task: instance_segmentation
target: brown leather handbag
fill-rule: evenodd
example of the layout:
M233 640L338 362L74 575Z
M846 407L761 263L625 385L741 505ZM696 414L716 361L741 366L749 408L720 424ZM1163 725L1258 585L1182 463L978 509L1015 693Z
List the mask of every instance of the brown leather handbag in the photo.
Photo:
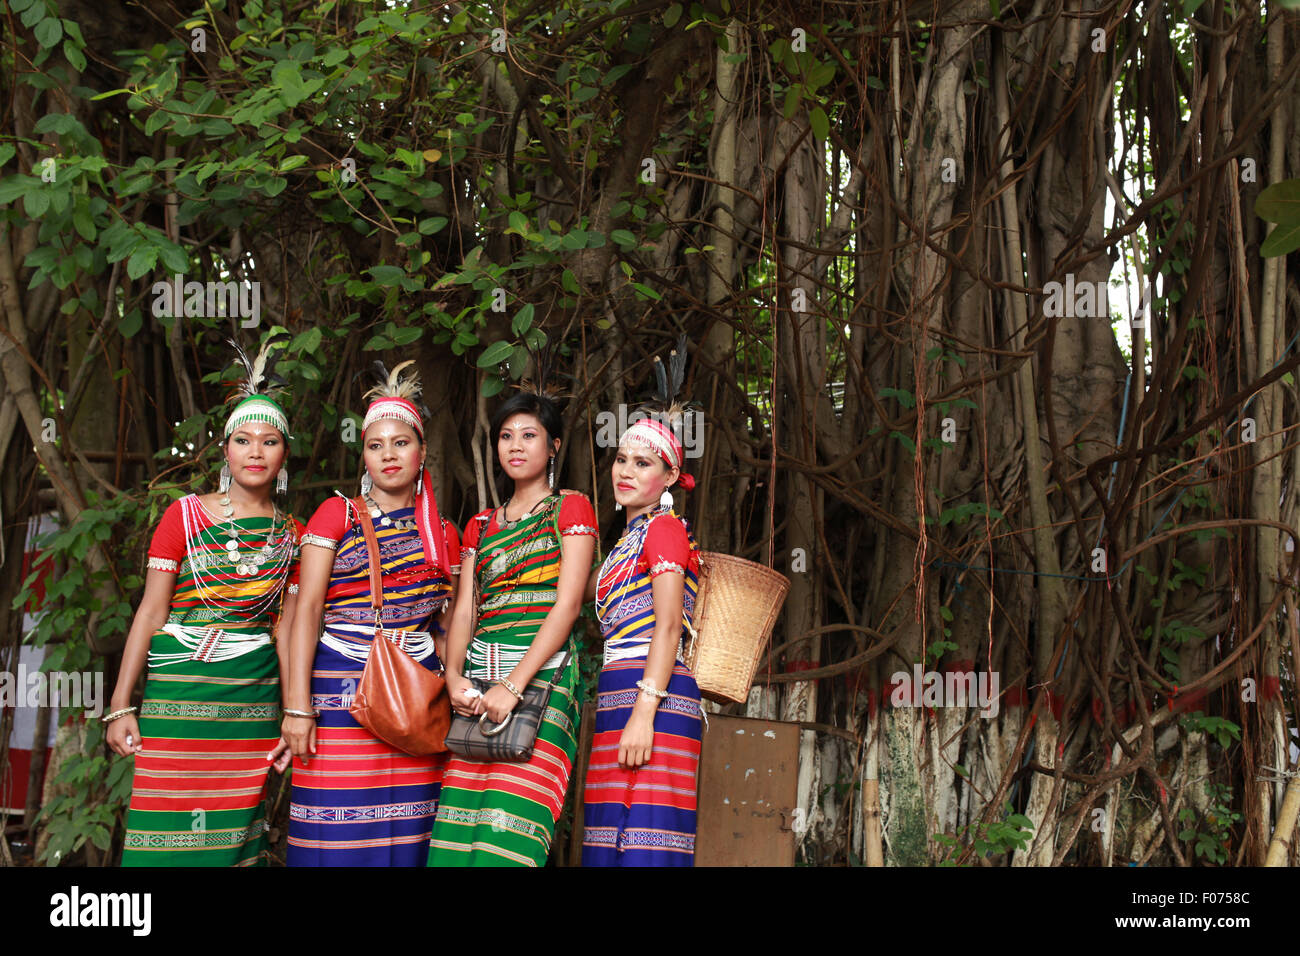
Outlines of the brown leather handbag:
M447 751L445 740L451 721L451 711L443 676L426 669L397 644L402 632L383 630L380 614L383 602L382 574L378 544L369 510L363 499L353 499L367 549L371 590L371 601L375 616L375 633L363 672L349 713L374 736L411 755L421 756Z

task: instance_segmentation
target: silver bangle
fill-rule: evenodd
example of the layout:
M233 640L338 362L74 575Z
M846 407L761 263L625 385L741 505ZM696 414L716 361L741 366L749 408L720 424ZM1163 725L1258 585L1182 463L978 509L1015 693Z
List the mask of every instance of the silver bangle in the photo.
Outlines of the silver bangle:
M110 713L101 718L102 722L106 724L128 714L136 712L139 709L135 706L131 706Z
M660 691L654 688L654 686L643 679L636 681L636 685L642 692L660 700L668 698L671 695L666 691Z

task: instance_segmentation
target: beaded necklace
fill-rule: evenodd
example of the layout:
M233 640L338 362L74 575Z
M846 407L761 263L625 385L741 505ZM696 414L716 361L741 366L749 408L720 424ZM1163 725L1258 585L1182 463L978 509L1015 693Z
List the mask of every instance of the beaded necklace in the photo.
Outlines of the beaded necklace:
M598 578L598 585L605 580L608 572L611 579L603 601L599 596L599 586L595 606L598 620L604 630L614 622L607 615L614 605L612 596L633 579L651 520L658 515L671 513L671 508L659 506L646 514L644 521L626 531L602 564Z
M232 594L229 587L223 587L219 578L214 574L210 584L206 572L214 554L194 549L191 543L201 530L196 519L191 526L191 512L182 507L185 529L185 551L191 568L194 589L201 602L211 611L233 610L257 617L268 611L283 588L294 553L295 538L289 531L288 523L276 508L264 545L246 560L242 555L237 534L239 522L233 520L233 509L223 516L228 527L224 532L217 528L218 522L196 494L192 501L209 519L216 533L227 538L222 554L232 564L240 577L264 577L274 583L261 594L242 598Z

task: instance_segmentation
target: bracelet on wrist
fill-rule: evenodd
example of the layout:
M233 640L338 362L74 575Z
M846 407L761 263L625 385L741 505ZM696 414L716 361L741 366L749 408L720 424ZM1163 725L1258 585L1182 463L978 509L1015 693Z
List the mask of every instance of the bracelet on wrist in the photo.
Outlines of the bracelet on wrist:
M314 720L318 718L319 712L315 710L302 710L287 708L282 708L282 712L287 716L301 717Z
M115 710L100 719L105 724L110 723L119 718L138 711L137 706L131 706Z
M515 696L518 701L523 701L523 695L513 683L507 678L498 678L498 683L514 696Z
M636 686L645 694L655 699L662 700L670 696L668 692L658 690L654 687L653 683L644 679L636 681Z

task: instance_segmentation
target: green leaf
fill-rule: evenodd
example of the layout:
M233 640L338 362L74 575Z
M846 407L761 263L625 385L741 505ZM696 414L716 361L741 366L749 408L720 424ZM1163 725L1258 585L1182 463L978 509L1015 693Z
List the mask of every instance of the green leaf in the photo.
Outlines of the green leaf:
M84 71L87 64L86 58L80 49L70 40L65 40L62 45L63 52L65 57L74 68L79 71Z
M517 336L522 336L531 326L535 311L535 306L531 303L526 303L514 317L512 321L512 332Z
M476 364L478 368L492 368L509 358L513 351L514 347L512 343L505 341L497 341L487 347L477 360Z
M801 97L801 86L797 83L791 85L787 91L783 104L783 115L785 119L791 119L797 110Z
M271 77L272 85L278 89L281 98L287 106L291 107L295 106L305 98L307 93L302 80L299 64L288 60L282 60L276 64L272 70Z
M87 241L94 241L97 231L88 206L80 203L73 211L73 223L79 235Z
M133 280L140 278L155 267L158 256L158 250L156 246L142 243L135 250L128 259L127 266L128 277Z
M57 45L63 36L63 29L60 20L54 16L43 20L35 27L34 34L39 44L44 48L52 48Z
M1260 247L1260 255L1266 258L1286 255L1300 248L1300 220L1288 223L1280 223L1274 227Z
M895 430L890 432L890 437L895 438L900 441L910 454L915 454L916 448L915 443L913 439Z
M810 114L810 125L814 134L818 140L824 142L827 138L829 131L829 121L827 115L821 107L815 107Z
M640 283L632 282L631 285L637 291L638 297L658 301L662 301L662 296L652 288Z
M611 232L610 236L611 240L624 249L636 247L637 241L635 236L631 231L620 229L616 229Z
M1268 221L1287 224L1300 222L1300 179L1290 179L1272 185L1263 190L1256 199L1255 208L1256 215Z
M38 218L44 215L50 204L50 192L44 188L35 188L24 195L24 209L28 218Z
M682 3L672 3L665 10L662 17L663 26L670 30L680 19L682 12Z
M396 285L400 279L404 277L405 273L403 269L399 267L390 265L379 265L371 267L367 270L380 285L387 286Z
M498 394L504 389L505 385L504 381L500 377L492 376L485 379L481 388L481 392L484 397L489 398L493 397Z
M41 188L41 182L34 177L18 174L0 181L0 205L7 205L34 188ZM12 151L12 147L8 147Z

